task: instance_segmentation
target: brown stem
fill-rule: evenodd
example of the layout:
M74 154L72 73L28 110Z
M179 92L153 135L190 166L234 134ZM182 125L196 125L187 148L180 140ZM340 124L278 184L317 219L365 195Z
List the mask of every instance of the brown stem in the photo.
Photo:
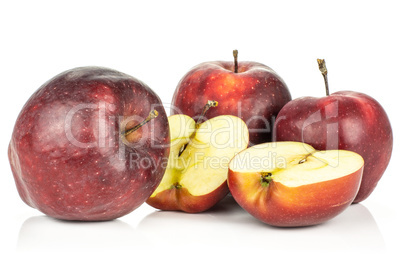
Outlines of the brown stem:
M329 96L329 91L328 80L327 76L328 72L326 67L325 60L323 59L317 59L318 65L319 65L319 69L321 72L324 78L326 90L326 95Z
M214 107L218 106L218 101L208 100L207 104L204 106L202 112L195 125L195 130L190 137L189 142L185 144L180 148L178 156L180 157L182 154L194 137L197 130L202 122L202 121L205 116L207 111L212 107Z
M300 164L301 164L307 161L307 158L313 154L311 153L308 154L302 159L297 163Z
M218 102L213 100L208 100L207 104L204 106L201 114L198 118L196 125L196 128L198 128L198 126L202 123L202 119L203 120L205 116L207 111L212 107L214 107L218 106Z
M150 121L158 116L158 112L156 110L152 110L149 114L145 120L133 127L123 132L124 136L127 136L137 130L141 127L146 124Z
M238 50L233 50L234 62L234 73L238 73Z

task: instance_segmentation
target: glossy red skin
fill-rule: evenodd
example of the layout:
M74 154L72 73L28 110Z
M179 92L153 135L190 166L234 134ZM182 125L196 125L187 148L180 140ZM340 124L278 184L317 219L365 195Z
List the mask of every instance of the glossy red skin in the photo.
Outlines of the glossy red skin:
M172 100L171 114L186 114L196 120L201 114L204 106L208 100L213 100L218 101L218 106L210 109L206 114L207 119L215 117L219 115L232 115L240 117L248 126L250 135L250 145L271 141L273 123L277 114L284 105L291 100L291 95L284 81L270 68L262 64L254 62L239 62L238 73L234 73L234 62L207 62L196 66L192 69L182 78L177 87Z
M318 150L340 149L353 151L361 155L365 162L364 173L360 189L354 201L356 203L363 201L371 194L384 172L390 160L393 144L393 138L391 125L386 113L380 104L371 97L365 94L349 91L341 91L322 98L305 97L296 99L285 105L278 115L275 124L275 140L280 141L300 141L311 145Z
M226 180L218 188L213 190L209 193L204 195L199 196L195 196L190 193L187 188L179 188L181 189L173 188L163 191L154 196L155 197L150 197L147 201L148 204L156 208L161 210L174 211L183 211L189 213L196 213L203 212L211 208L221 200L227 195L229 191Z
M122 216L132 211L143 203L153 192L161 180L165 169L162 159L167 159L169 152L169 131L167 118L159 98L147 85L128 75L109 69L97 67L83 67L70 70L58 75L39 88L26 103L17 119L8 151L10 163L18 191L23 201L29 205L52 217L65 220L94 221L111 220ZM159 116L135 132L138 138L142 137L141 146L139 142L126 146L121 141L119 125L123 118L133 115L139 116L139 121L146 118L152 109L159 111ZM75 112L72 120L67 119L68 112L78 105L93 105L88 109L80 109ZM145 158L153 160L154 166L139 165L135 160ZM70 129L73 136L80 144L73 140L66 129ZM99 120L104 120L104 129L99 127ZM124 148L120 155L119 148Z
M353 173L343 177L327 181L295 187L289 187L281 183L273 181L266 187L261 185L261 173L244 173L234 172L229 169L228 178L228 183L230 191L237 203L253 216L263 222L273 226L282 227L297 227L315 225L328 221L338 215L348 207L354 199L359 189L363 172L363 167Z

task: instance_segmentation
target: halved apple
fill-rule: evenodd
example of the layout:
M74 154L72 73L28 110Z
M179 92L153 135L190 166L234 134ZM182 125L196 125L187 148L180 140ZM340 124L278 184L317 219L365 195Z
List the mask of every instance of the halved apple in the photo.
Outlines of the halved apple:
M247 126L240 118L227 115L214 117L198 125L191 117L180 114L168 117L171 136L171 146L167 169L161 182L157 188L147 201L149 205L162 210L179 210L192 213L201 212L210 208L226 196L229 191L227 185L228 165L233 156L247 147L249 140L249 135Z
M236 155L229 164L228 185L232 195L237 202L241 206L252 215L263 222L275 226L305 226L318 224L333 218L347 208L353 201L360 187L364 163L363 158L358 154L350 151L340 150L318 151L308 144L297 142L277 142L260 144L249 148Z

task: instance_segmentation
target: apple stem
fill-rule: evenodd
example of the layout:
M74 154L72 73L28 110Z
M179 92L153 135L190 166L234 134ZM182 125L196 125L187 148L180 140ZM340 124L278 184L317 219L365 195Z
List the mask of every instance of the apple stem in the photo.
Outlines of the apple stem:
M184 144L180 149L179 152L178 156L179 158L187 147L189 143Z
M238 73L238 50L233 50L234 64L234 73Z
M159 113L155 110L152 110L149 114L145 120L133 127L125 131L124 132L124 136L127 136L137 130L141 127L146 124L153 119L157 117Z
M324 78L326 90L326 95L329 96L329 91L328 80L327 76L328 72L326 67L325 60L323 59L317 59L318 65L319 65L319 69L321 72Z
M218 106L218 102L213 100L208 100L207 104L204 106L201 114L198 119L196 125L196 127L197 129L202 122L205 117L205 116L207 112L211 107L215 107Z
M311 153L308 154L302 159L297 163L300 164L301 164L307 161L307 158L313 154Z
M207 104L204 106L202 112L197 121L195 125L195 129L197 130L202 122L205 116L207 111L212 107L214 107L218 106L218 102L213 100L208 100ZM194 131L190 137L190 138L189 142L185 144L180 148L178 156L179 158L187 147L190 142L191 142L195 135L196 131Z

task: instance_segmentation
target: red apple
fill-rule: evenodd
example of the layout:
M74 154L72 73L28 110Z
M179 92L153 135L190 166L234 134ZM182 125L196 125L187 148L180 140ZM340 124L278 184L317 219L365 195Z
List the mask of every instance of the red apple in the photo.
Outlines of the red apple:
M169 131L167 118L159 97L146 85L133 77L110 69L97 67L82 67L63 72L47 82L38 89L27 102L17 118L8 151L10 163L18 191L23 201L29 205L54 218L69 220L90 221L111 220L122 216L132 211L143 203L156 188L162 178L165 168L163 160L167 160L169 152Z
M260 63L247 61L243 62L237 62L237 51L234 51L235 62L216 61L201 63L190 70L180 81L173 96L171 114L185 114L195 119L200 115L204 105L207 101L212 99L219 102L219 106L208 113L207 118L211 118L221 115L231 115L239 117L245 122L249 129L250 139L250 145L271 141L273 123L277 114L286 103L291 100L291 96L285 82L270 68Z
M218 116L201 123L196 122L188 116L184 115L173 115L168 118L171 136L171 149L167 168L164 176L160 184L147 201L149 205L162 210L177 210L192 213L201 212L207 210L213 206L226 196L229 191L227 184L228 165L230 160L234 155L247 147L248 143L248 132L247 127L243 121L237 117L228 115L222 116Z
M366 94L350 91L339 91L329 95L327 79L327 73L324 61L318 60L322 70L327 88L327 96L321 98L307 97L298 98L285 105L278 115L275 124L275 136L277 141L300 141L311 145L318 150L341 149L353 151L364 157L365 165L363 177L360 189L354 203L362 202L371 194L384 172L390 160L393 143L393 136L390 122L384 109L376 100Z
M317 151L312 147L306 144L298 142L280 142L276 143L265 143L250 147L236 155L229 164L228 184L231 193L237 203L252 215L263 222L275 226L288 227L307 226L322 223L338 215L350 205L358 192L362 176L364 161L362 157L354 152L341 150Z

